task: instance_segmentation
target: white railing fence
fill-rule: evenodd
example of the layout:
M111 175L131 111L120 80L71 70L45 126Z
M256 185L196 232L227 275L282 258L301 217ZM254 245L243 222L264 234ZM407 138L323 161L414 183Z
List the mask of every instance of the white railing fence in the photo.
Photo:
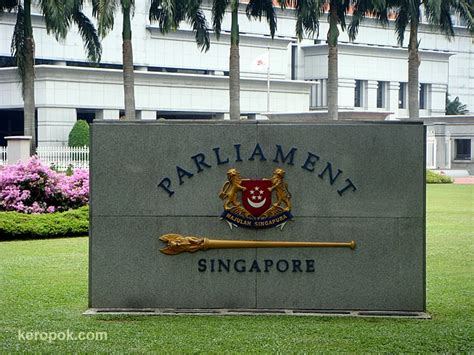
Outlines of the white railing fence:
M5 146L0 146L0 165L6 165L7 163L7 147Z
M55 170L64 171L70 168L74 169L78 168L89 169L89 147L75 147L53 146L49 147L45 146L39 146L37 149L37 155L43 163L49 166L54 166Z

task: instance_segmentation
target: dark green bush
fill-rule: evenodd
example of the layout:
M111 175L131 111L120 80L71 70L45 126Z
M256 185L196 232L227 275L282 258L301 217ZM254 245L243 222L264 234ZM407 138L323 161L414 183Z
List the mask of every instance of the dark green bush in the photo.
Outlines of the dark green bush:
M426 182L431 184L438 183L452 183L453 181L449 176L443 175L440 174L429 170L427 170L426 178Z
M37 239L61 237L83 236L88 234L89 218L89 208L86 206L77 209L61 212L46 214L27 214L15 212L0 212L0 241L4 240L27 239Z
M72 147L76 147L89 146L89 126L87 122L83 120L78 120L74 125L69 135L68 142L68 146Z

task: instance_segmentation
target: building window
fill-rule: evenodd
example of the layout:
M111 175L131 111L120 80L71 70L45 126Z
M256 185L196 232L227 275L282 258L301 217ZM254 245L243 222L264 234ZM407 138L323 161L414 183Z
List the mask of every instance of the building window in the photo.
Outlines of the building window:
M22 110L6 110L2 109L0 112L0 146L6 146L7 142L4 137L7 136L20 136L24 135L24 116Z
M419 99L419 109L427 109L427 84L420 84Z
M92 124L92 123L95 118L96 114L96 110L94 109L76 109L76 119L79 120L85 120L88 124Z
M455 159L458 160L471 160L471 140L469 139L455 139Z
M377 84L377 108L382 108L386 107L385 102L386 94L385 96L386 88L386 82L380 81L378 81Z
M361 80L355 80L354 102L354 107L363 107L363 81Z
M406 107L406 99L407 87L407 83L403 82L400 82L399 85L398 105L398 108L401 109L405 109Z
M296 45L292 45L291 48L291 80L296 80L297 78L297 52L298 48Z

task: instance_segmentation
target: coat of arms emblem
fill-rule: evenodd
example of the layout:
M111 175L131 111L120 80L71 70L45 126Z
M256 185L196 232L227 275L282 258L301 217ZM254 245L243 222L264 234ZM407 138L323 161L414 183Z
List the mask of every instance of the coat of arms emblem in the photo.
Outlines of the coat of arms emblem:
M224 211L221 217L227 221L231 229L238 226L249 228L267 228L279 226L282 230L287 221L292 220L291 209L291 195L288 189L288 185L284 179L285 175L285 171L280 168L274 169L271 179L243 179L237 169L232 168L227 171L227 180L223 186L219 196L224 202ZM273 194L277 199L273 203Z

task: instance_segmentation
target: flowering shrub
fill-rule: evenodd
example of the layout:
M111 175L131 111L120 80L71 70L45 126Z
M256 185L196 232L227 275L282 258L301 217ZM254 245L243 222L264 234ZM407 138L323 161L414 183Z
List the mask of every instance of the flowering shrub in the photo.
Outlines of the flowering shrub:
M64 175L61 180L59 186L63 194L68 202L68 207L73 208L77 208L82 206L87 205L89 198L89 174L88 170L80 169L76 169L71 176Z
M21 162L15 165L8 166L0 170L0 210L15 211L26 213L50 213L58 211L62 211L82 206L88 204L88 195L89 183L88 172L83 170L76 170L71 177L55 172L41 162L38 158L34 156L26 163Z

